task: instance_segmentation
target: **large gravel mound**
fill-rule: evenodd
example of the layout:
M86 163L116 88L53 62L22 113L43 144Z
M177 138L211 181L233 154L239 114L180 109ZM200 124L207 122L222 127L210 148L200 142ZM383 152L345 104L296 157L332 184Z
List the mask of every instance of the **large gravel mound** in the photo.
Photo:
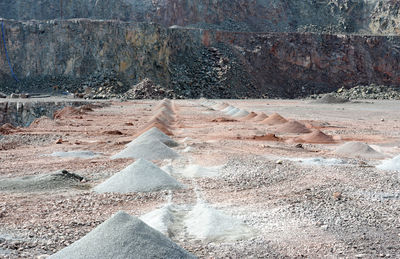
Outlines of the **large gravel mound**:
M158 140L170 147L174 147L178 145L178 143L176 142L171 138L156 127L152 127L152 128L138 136L136 139L126 145L129 146L133 146L138 143L145 142L153 140Z
M136 217L131 216L123 211L120 211L97 227L79 240L50 257L51 258L83 259L116 258L124 259L129 258L135 259L142 258L174 258L178 259L183 258L196 258L194 256L176 244L171 240L156 230L155 230Z
M126 158L133 158L138 159L140 158L148 160L154 160L173 159L179 156L175 151L164 144L158 140L151 140L147 141L143 141L138 143L133 144L116 154L111 157L111 159Z
M335 154L340 155L352 157L368 158L377 159L381 158L385 158L385 155L377 151L368 145L369 144L358 142L348 142L338 147L334 152Z
M182 185L158 167L152 163L143 159L140 159L114 175L104 182L96 186L93 190L99 193L110 192L124 193L135 192L147 192L163 190L177 189L182 188Z

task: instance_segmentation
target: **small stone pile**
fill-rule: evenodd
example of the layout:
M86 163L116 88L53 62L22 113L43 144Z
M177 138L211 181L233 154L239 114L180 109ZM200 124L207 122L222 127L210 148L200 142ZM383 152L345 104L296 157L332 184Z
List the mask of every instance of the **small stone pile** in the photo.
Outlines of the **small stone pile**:
M400 87L396 87L380 85L371 84L371 85L356 86L352 88L348 89L342 87L338 90L336 92L330 93L330 96L349 100L364 99L375 99L400 100ZM313 95L309 98L316 99L323 98L324 95Z
M160 99L167 98L176 99L180 99L181 97L175 94L172 90L164 88L159 85L155 84L151 79L146 78L143 80L135 85L130 89L128 91L121 95L121 98L126 100L137 99Z

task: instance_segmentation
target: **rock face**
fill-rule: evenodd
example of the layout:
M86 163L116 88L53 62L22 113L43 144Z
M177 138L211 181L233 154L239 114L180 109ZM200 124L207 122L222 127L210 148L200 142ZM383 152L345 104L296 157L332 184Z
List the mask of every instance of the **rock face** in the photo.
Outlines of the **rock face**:
M342 86L349 87L362 84L398 85L400 81L399 56L397 49L400 39L395 37L315 34L303 33L240 33L194 29L167 29L154 24L137 24L114 21L96 21L81 19L67 21L27 22L5 21L8 51L15 72L22 83L41 82L47 84L67 85L71 82L83 81L94 72L104 70L115 71L120 80L136 83L147 77L167 89L172 89L176 94L186 97L210 97L229 98L252 97L291 97L333 90ZM0 54L0 84L11 89L18 86L10 77L5 55L3 50Z
M144 0L73 0L63 1L43 0L39 2L32 0L3 0L0 4L0 17L18 20L40 20L81 18L102 19L113 19L125 21L146 22L155 22L167 27L175 25L180 26L221 29L230 31L277 32L315 31L322 32L398 34L399 14L399 6L398 1L377 0L324 0L320 1L276 0Z
M398 33L400 6L397 1L369 0L360 1L348 0L301 1L255 0L121 0L111 1L79 0L61 1L5 0L0 2L0 17L19 20L4 20L5 30L5 41L12 66L20 82L13 80L3 47L0 47L0 90L9 93L16 89L50 89L57 86L70 92L84 92L88 89L94 89L93 98L117 97L146 78L151 80L171 96L188 97L227 98L296 97L327 92L341 88L374 84L396 86L400 85L399 55L399 42ZM62 2L62 18L71 20L60 20ZM46 20L40 22L29 19Z
M36 118L40 118L42 116L46 116L52 118L55 111L62 108L66 106L78 106L86 103L84 102L20 102L16 101L11 102L5 101L0 103L0 126L4 124L9 123L15 126L29 126Z

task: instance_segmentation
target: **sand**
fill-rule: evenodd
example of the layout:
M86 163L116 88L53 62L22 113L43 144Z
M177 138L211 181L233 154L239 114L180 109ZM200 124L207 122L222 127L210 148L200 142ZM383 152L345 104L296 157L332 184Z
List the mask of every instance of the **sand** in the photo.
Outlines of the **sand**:
M150 140L148 141L144 141L137 143L133 144L116 154L111 157L111 159L126 158L133 158L137 159L140 158L149 160L153 160L174 159L180 156L179 154L158 140Z
M282 124L287 122L289 121L277 113L274 113L264 120L260 122L268 125L275 125Z
M201 202L196 204L192 211L189 212L184 221L186 227L189 234L190 235L198 239L210 241L233 241L248 238L252 236L252 232L248 226L247 226L240 220L225 214L222 212L211 207L204 203Z
M143 159L140 159L114 175L102 183L93 188L94 191L99 193L112 192L120 193L141 192L148 192L164 190L168 190L179 189L183 187L182 185L169 175L151 162Z
M168 235L168 232L170 227L174 222L173 209L173 205L171 204L167 204L159 208L154 210L140 217L141 220L151 227L157 230L166 235Z
M265 120L265 119L269 117L264 113L260 113L251 120L256 122Z
M86 259L111 258L122 258L120 259L130 258L196 258L158 231L152 228L136 217L131 216L125 212L120 211L94 229L85 236L72 244L53 255L49 258L64 258L68 259L72 258L77 259L82 258Z
M129 143L126 145L129 147L141 142L151 141L152 140L158 140L170 147L174 147L178 146L178 143L176 142L171 138L163 132L156 127L152 127L152 128L146 131Z
M303 124L297 121L293 120L292 120L282 124L276 128L276 132L281 133L291 133L295 134L310 133L311 131Z
M326 143L326 144L335 142L331 135L327 135L318 129L314 129L311 133L307 134L306 134L294 140L298 142L313 143L322 143L320 144Z
M334 154L351 157L367 158L376 159L384 158L386 157L384 154L380 153L368 145L369 144L358 142L348 142L338 147L334 152Z
M375 167L379 168L377 169L392 171L400 171L400 154L392 159L387 160L383 161L382 162L382 163Z

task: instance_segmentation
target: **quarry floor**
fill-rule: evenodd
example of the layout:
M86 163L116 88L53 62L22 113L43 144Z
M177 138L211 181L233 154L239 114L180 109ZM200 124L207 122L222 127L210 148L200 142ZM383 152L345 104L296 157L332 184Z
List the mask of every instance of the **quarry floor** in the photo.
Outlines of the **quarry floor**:
M364 258L387 257L400 258L400 171L385 171L374 168L381 160L360 158L355 154L347 157L334 154L332 150L348 141L363 141L390 158L400 154L400 101L380 101L372 100L338 104L318 104L300 100L202 100L173 100L175 122L170 125L173 139L181 144L175 149L182 157L175 161L155 161L159 167L171 163L177 169L190 164L225 167L218 176L205 178L192 178L176 175L177 179L186 185L187 189L172 191L172 203L184 206L193 206L200 197L211 206L241 220L252 229L253 235L247 239L231 241L228 236L217 241L197 240L181 229L169 237L178 244L201 258L326 257L353 257ZM127 101L101 101L110 105L78 113L65 113L55 120L41 119L28 128L20 128L0 138L0 181L20 177L47 175L66 170L84 177L86 181L54 188L51 182L26 187L16 184L14 189L0 189L0 257L15 258L50 255L77 240L121 209L132 215L140 216L167 203L168 192L119 194L96 194L90 189L132 163L131 159L109 159L139 134L156 112L155 108L160 101L152 100ZM264 112L268 115L276 112L286 118L297 120L334 137L335 142L329 144L299 143L294 140L299 134L281 134L273 127L250 121L214 119L228 116L211 105L224 102L255 113ZM89 150L99 154L88 159L47 156L56 151L72 151ZM258 140L257 136L273 132L281 139L272 141ZM298 160L308 158L324 158L315 163L306 163ZM328 158L335 158L342 163L328 163Z

